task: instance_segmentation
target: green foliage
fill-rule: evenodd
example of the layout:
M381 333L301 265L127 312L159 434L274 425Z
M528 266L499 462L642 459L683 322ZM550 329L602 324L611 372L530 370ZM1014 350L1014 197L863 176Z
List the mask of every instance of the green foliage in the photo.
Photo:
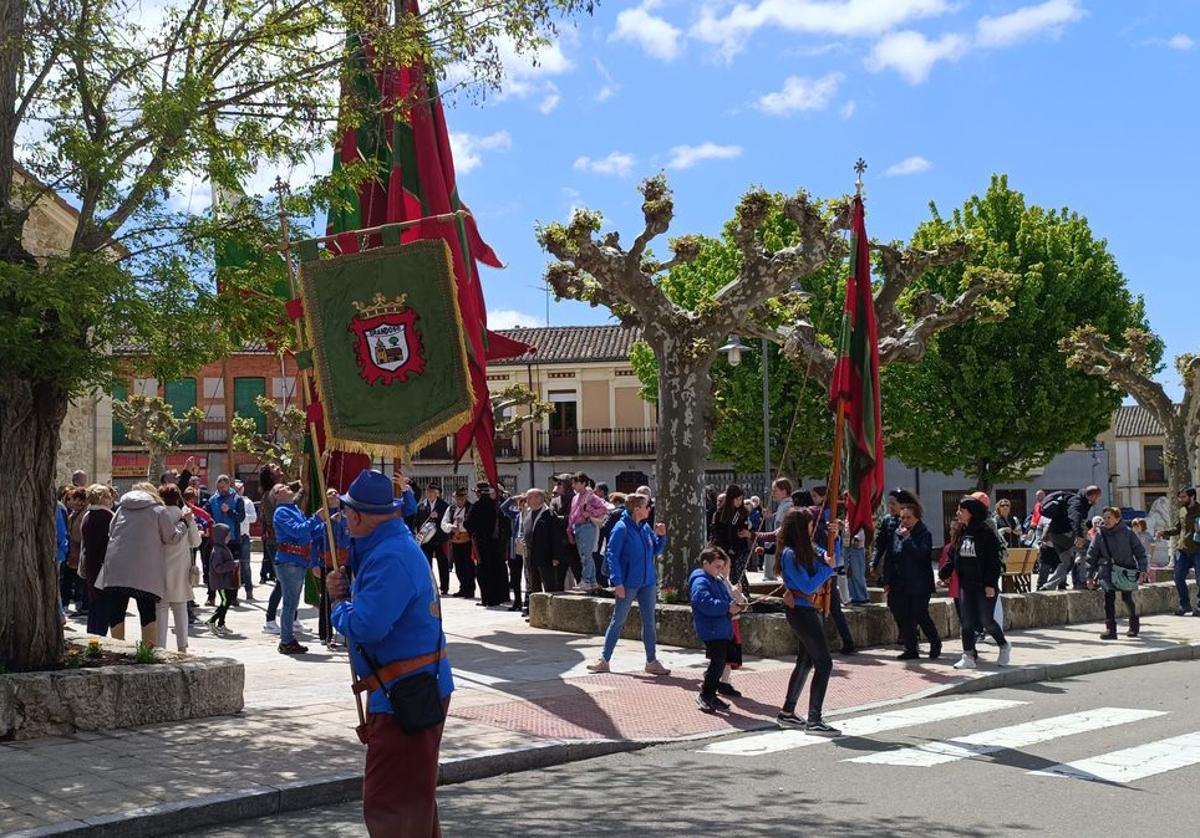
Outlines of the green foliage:
M1057 344L1077 327L1089 325L1122 346L1126 330L1147 325L1142 300L1131 295L1105 240L1094 237L1086 219L1066 209L1050 210L1026 204L1023 194L1009 188L1005 176L994 176L985 195L972 197L946 221L937 214L915 232L914 246L928 246L952 233L970 234L974 251L965 263L929 271L917 284L951 297L962 288L965 271L986 267L1010 272L1015 279L1009 291L1009 316L998 322L969 321L935 337L924 360L918 365L890 368L883 378L883 402L888 451L911 466L949 473L961 469L983 487L1020 478L1072 445L1090 442L1109 425L1111 413L1121 402L1121 393L1109 382L1069 369Z
M135 663L143 665L154 664L158 662L156 654L155 647L143 640L139 640L134 657Z
M526 425L539 423L553 412L553 405L541 398L524 384L516 383L491 394L490 398L494 416L496 436L514 436Z
M267 418L268 434L259 434L255 418L235 415L231 423L232 445L234 451L251 453L257 457L260 463L278 464L286 474L298 474L301 459L304 455L306 429L306 413L293 404L284 409L273 399L263 396L258 396L255 403Z
M125 427L127 436L132 444L143 446L150 451L152 460L157 456L164 456L178 449L182 438L196 424L204 419L204 411L197 406L177 417L172 406L157 396L130 395L126 400L113 401L113 416Z

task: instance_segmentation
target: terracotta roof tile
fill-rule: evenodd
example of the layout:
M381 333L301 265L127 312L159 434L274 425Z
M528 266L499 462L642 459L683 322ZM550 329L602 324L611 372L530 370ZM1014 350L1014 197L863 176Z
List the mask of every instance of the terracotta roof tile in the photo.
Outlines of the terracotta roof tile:
M1112 418L1114 433L1117 438L1132 437L1157 436L1163 435L1164 430L1159 422L1146 409L1139 405L1126 405L1118 408Z
M536 352L515 358L494 362L498 367L509 364L542 363L570 363L627 361L631 347L641 336L640 329L611 325L522 328L500 330L504 335L536 347Z

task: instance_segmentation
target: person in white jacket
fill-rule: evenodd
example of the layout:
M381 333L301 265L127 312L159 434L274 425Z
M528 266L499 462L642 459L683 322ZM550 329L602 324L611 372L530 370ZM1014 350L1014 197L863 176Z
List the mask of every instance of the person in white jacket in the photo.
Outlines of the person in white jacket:
M188 602L193 598L192 571L194 566L193 551L201 544L201 536L192 514L185 517L187 530L184 539L164 546L164 592L156 607L157 646L162 647L166 645L168 629L168 614L172 614L175 630L177 651L186 654L188 646ZM165 484L158 489L165 505L165 513L172 525L183 520L183 511L179 506L180 495L177 486Z

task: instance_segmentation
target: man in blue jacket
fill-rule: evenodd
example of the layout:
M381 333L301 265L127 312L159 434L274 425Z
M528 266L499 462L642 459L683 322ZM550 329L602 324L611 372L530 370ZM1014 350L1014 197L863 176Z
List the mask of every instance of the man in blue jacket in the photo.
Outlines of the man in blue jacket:
M638 604L642 622L642 636L646 654L645 672L663 676L670 672L656 657L655 610L657 600L656 559L664 550L667 542L665 522L658 522L653 530L647 520L650 512L648 497L635 494L627 498L625 513L613 529L607 547L610 583L614 586L616 598L611 621L606 633L602 657L586 668L593 672L608 672L617 640L634 603Z
M286 484L277 484L271 491L271 498L274 504L273 523L276 536L277 548L274 562L278 586L281 590L282 610L278 651L282 654L293 655L306 653L308 648L295 641L295 623L308 569L320 563L319 552L314 550L314 544L324 537L324 522L320 515L306 516L296 504L296 492Z
M439 601L429 565L405 523L394 514L402 503L393 499L391 481L381 471L362 471L341 499L353 545L350 566L354 581L349 589L344 571L329 574L326 587L334 604L332 619L335 629L347 638L356 677L355 694L369 691L367 720L358 731L367 748L363 793L364 818L371 836L440 836L435 796L443 722L416 732L405 732L394 716L389 691L399 681L425 673L434 674L444 713L454 686L446 653Z
M229 527L229 537L227 545L235 558L241 558L242 524L246 517L245 500L232 488L230 476L222 474L217 478L217 490L209 499L207 510L213 519L213 524L222 523ZM251 579L243 578L241 582L245 589L247 601L252 601L253 584ZM249 575L244 572L249 568L243 565L243 575ZM231 605L237 605L235 600Z

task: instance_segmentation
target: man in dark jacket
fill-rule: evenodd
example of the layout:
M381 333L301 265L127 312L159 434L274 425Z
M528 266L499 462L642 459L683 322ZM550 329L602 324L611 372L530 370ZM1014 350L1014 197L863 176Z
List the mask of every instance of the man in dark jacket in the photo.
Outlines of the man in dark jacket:
M1200 518L1200 505L1197 501L1197 491L1193 486L1179 492L1177 496L1179 523L1176 527L1156 533L1156 538L1179 536L1174 565L1174 578L1179 599L1179 608L1176 612L1176 616L1185 616L1191 609L1187 580L1189 570L1195 569L1197 577L1200 580L1200 537L1197 533L1197 523ZM1200 616L1200 603L1198 603L1194 616Z
M440 592L443 597L449 594L449 561L445 546L451 536L442 531L440 524L449 505L441 496L441 488L439 484L430 482L425 488L425 497L418 506L414 521L414 534L419 534L428 523L433 523L433 535L420 546L432 569L435 557L437 562Z
M471 536L479 559L478 575L480 586L480 606L489 607L509 602L506 567L504 562L500 526L500 514L489 483L481 482L476 485L477 500L467 513L464 525Z
M1066 577L1075 573L1077 564L1082 562L1087 541L1086 537L1091 521L1089 513L1091 508L1100 499L1102 492L1098 486L1089 485L1077 493L1054 493L1043 500L1042 511L1051 518L1046 538L1059 557L1059 564L1046 582L1039 586L1039 590L1051 590L1065 584ZM1076 574L1073 583L1076 588L1084 587L1083 583Z
M546 503L544 491L532 488L526 495L527 508L523 511L521 529L526 559L529 570L529 592L554 592L563 590L562 576L559 570L561 561L556 550L558 535L555 514Z
M885 584L888 606L900 628L904 651L898 659L907 660L919 658L918 639L918 624L923 631L930 645L930 660L940 657L942 644L939 633L929 614L929 602L935 588L932 567L932 535L920 517L920 507L908 503L900 507L897 527L892 530L892 546L888 549L891 557L886 566Z

